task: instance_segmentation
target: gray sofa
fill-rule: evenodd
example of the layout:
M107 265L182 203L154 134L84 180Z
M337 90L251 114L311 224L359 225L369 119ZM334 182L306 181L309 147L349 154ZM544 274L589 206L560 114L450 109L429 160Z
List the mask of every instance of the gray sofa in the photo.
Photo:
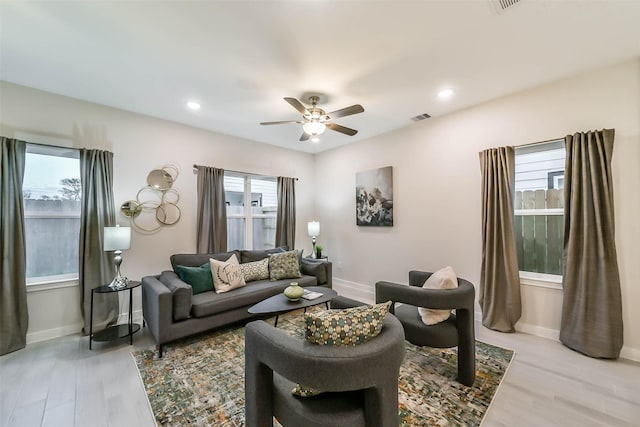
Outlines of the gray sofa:
M332 263L302 258L300 267L303 277L273 281L263 280L247 282L246 286L223 293L217 294L213 290L193 295L191 286L183 282L176 273L176 265L195 267L203 265L211 258L223 261L235 254L240 263L258 261L279 250L264 251L254 251L242 250L216 254L178 254L170 256L173 271L164 271L158 275L142 277L142 300L143 316L158 347L160 357L162 357L163 345L171 341L236 322L256 318L247 312L249 307L267 298L283 291L294 280L304 287L317 286L332 287Z

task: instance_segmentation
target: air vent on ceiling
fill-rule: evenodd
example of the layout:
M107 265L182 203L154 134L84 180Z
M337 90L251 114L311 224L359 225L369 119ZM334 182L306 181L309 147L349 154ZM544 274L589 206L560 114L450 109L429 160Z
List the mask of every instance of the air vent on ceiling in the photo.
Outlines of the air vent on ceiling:
M494 10L498 13L503 13L503 12L519 3L522 0L491 0Z
M425 113L421 114L411 118L411 120L415 121L419 121L427 119L431 117L429 114Z

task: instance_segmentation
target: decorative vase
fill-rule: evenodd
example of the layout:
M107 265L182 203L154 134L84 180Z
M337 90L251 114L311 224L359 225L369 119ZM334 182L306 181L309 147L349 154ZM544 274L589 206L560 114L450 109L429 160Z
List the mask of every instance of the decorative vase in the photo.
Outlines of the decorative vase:
M304 289L300 286L299 286L297 282L291 282L289 286L284 290L284 295L291 301L298 301L302 296L304 292Z
M321 259L322 257L322 251L320 250L316 250L316 259Z

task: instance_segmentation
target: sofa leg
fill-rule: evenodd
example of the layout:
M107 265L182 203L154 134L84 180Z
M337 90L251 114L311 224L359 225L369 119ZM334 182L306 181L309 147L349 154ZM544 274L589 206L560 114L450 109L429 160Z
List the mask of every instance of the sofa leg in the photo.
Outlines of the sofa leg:
M163 345L161 344L159 345L158 346L158 352L159 358L162 358L163 352Z

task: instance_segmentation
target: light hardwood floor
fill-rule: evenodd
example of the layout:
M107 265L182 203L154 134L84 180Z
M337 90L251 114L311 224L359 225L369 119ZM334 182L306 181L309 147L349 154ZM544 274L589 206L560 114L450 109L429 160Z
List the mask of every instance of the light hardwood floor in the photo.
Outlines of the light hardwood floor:
M75 335L30 345L25 349L0 357L0 426L23 427L37 426L84 427L110 426L114 427L155 426L131 353L132 349L150 347L153 343L147 328L135 335L133 347L129 346L127 340L109 343L97 343L91 352L88 348L88 338ZM516 355L484 420L483 426L640 426L640 364L624 360L612 361L591 359L569 350L557 342L521 333L503 334L491 331L477 323L477 338L486 342L517 350Z

